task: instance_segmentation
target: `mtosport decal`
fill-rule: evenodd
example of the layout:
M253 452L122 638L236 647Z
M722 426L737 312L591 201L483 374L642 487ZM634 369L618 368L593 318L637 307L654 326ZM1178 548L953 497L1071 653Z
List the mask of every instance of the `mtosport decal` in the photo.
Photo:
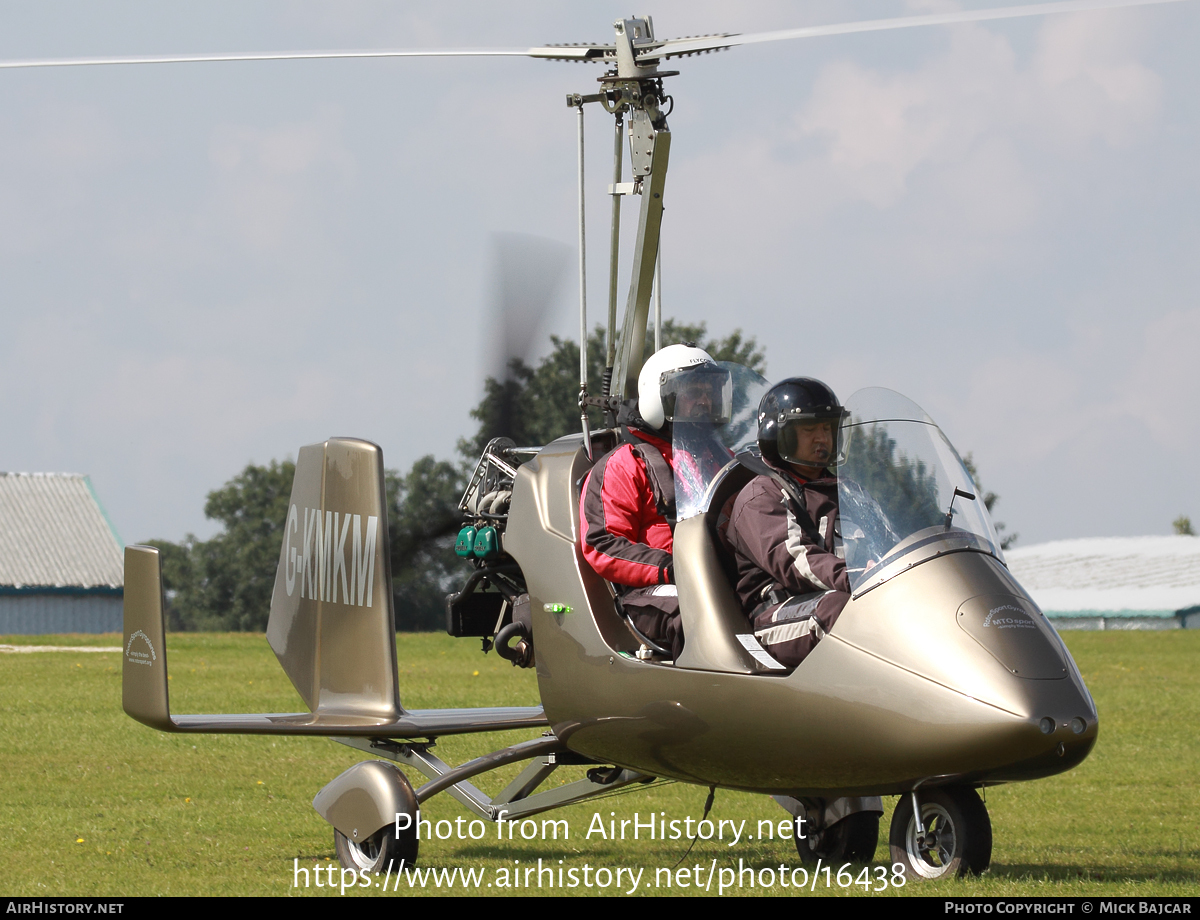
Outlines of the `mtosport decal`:
M132 663L149 666L156 660L156 655L150 640L140 628L131 634L125 648L125 659Z
M999 629L1010 628L1029 628L1036 629L1036 625L1027 612L1018 607L1008 604L1004 604L994 608L990 609L987 616L983 622L983 627L994 626ZM1003 611L1012 611L1017 616L1003 615Z

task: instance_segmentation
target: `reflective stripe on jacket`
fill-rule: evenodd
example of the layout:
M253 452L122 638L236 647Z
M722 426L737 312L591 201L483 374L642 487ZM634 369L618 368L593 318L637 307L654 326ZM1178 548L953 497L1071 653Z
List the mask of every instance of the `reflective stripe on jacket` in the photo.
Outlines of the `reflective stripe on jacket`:
M835 535L838 513L838 484L835 478L829 477L808 481L792 477L804 500L805 508L812 523L805 528L798 519L793 500L779 482L764 474L751 481L738 495L733 504L725 537L736 559L738 596L748 614L759 613L773 588L786 597L826 590L850 591L844 559L837 556ZM817 527L815 535L809 532L813 523Z

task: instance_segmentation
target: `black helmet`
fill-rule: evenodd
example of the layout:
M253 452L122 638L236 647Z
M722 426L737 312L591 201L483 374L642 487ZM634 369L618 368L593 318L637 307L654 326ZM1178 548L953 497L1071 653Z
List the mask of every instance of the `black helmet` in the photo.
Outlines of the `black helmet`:
M838 451L838 430L846 412L831 389L821 381L805 377L796 377L786 379L774 385L761 400L758 413L758 442L763 458L772 464L781 465L791 462L812 468L823 468L836 462ZM796 429L820 421L833 421L833 436L828 458L815 464L812 458L798 456Z

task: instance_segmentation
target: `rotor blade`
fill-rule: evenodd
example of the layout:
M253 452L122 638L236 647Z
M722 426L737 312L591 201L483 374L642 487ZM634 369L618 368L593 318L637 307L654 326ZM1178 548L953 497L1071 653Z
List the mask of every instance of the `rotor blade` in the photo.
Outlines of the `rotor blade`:
M997 20L1062 13L1141 6L1177 2L1182 0L1062 0L1057 2L970 11L963 11L887 19L844 23L758 33L732 34L670 40L637 54L638 63L663 60L667 58L727 49L736 46L774 41L937 25Z
M569 247L551 240L524 234L504 233L495 235L493 242L494 255L493 296L494 314L500 325L495 341L503 354L494 356L493 373L498 378L508 373L513 358L529 362L541 343L534 338L550 309L569 263L571 252Z
M606 52L612 52L611 46L587 45L568 45L518 49L427 49L323 50L280 52L225 53L194 55L131 57L103 57L0 61L0 69L149 64L332 59L415 57L488 56L514 56L556 60L583 61L603 58Z
M1017 18L1058 13L1120 8L1178 2L1182 0L1061 0L1057 2L1012 7L855 22L746 34L731 33L670 40L636 49L638 63L649 63L676 57L728 49L736 46L774 41L925 26ZM0 69L9 69L148 64L370 58L503 56L579 62L611 61L616 57L613 45L587 44L541 46L524 49L397 49L230 53L166 56L41 59L0 61Z
M555 302L555 297L568 268L572 250L565 245L539 237L505 233L493 237L493 286L492 293L494 330L489 341L491 353L485 360L486 372L501 385L488 436L516 437L523 433L517 415L516 398L520 385L514 372L514 364L520 362L528 365L543 342L536 337Z

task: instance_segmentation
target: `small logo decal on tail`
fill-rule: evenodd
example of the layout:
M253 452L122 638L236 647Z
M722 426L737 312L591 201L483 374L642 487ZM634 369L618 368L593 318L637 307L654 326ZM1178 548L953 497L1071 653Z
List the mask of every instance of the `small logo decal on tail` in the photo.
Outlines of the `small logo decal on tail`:
M149 639L143 631L139 629L132 633L125 648L125 659L132 663L149 666L156 660L156 655Z

